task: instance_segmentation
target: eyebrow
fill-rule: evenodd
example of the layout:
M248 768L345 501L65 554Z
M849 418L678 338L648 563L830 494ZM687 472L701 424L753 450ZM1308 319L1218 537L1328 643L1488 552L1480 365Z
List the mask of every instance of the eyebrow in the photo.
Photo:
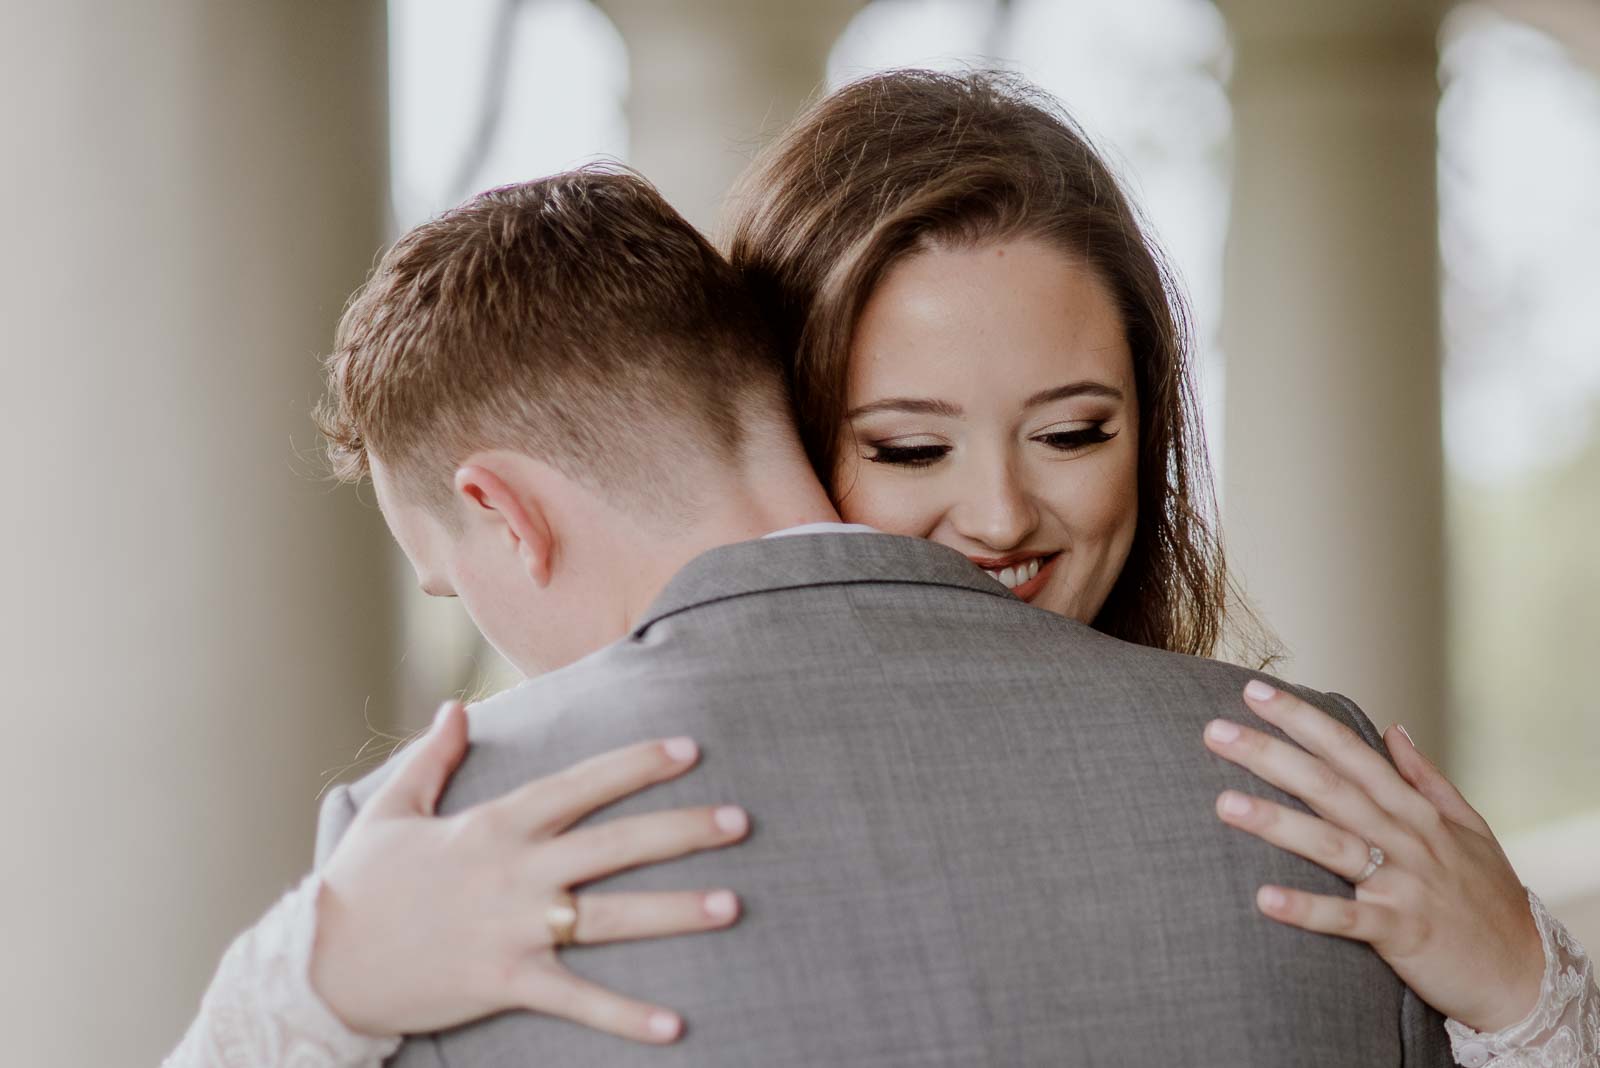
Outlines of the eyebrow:
M1119 401L1123 399L1123 391L1102 383L1090 381L1080 381L1042 391L1031 396L1023 405L1026 409L1064 399L1081 396L1099 397Z
M851 410L846 415L848 421L865 415L889 411L940 416L948 418L959 418L964 412L960 406L947 401L927 398L905 398L901 397L874 401ZM1029 397L1024 404L1024 408L1032 408L1060 400L1081 396L1092 396L1121 401L1123 397L1122 391L1099 382L1079 381L1041 391Z

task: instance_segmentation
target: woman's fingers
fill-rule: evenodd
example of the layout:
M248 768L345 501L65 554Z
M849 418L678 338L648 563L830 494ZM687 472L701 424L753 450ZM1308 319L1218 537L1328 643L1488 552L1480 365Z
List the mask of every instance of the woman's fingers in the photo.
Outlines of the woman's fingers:
M362 809L377 816L433 815L439 796L468 749L467 715L461 701L453 700L442 704L431 727L414 742L400 760L399 765Z
M1396 723L1384 732L1384 741L1402 776L1445 817L1486 837L1493 837L1493 833L1486 821L1470 804L1436 765L1418 750L1403 727Z
M541 881L561 886L572 886L636 866L672 859L691 852L724 846L743 838L749 827L748 815L737 806L706 806L619 818L608 822L571 831L545 844L537 855Z
M664 1008L624 996L577 976L558 963L542 960L533 964L522 974L518 1002L523 1008L564 1018L596 1030L645 1043L663 1044L675 1041L682 1032L683 1024L678 1014Z
M1355 732L1321 710L1290 693L1279 690L1260 680L1253 680L1244 689L1245 703L1260 717L1276 726L1309 752L1324 760L1344 777L1358 786L1384 810L1414 827L1423 828L1435 814L1427 802L1383 757Z
M1258 889L1257 902L1259 910L1274 920L1310 931L1353 939L1381 947L1395 944L1403 933L1404 922L1394 909L1371 902L1316 894L1269 884Z
M511 824L541 836L556 835L593 811L654 784L683 774L695 764L699 751L692 739L682 737L636 744L603 753L521 787L490 804L508 813Z
M1370 860L1369 846L1362 838L1327 822L1267 800L1253 797L1234 791L1224 791L1217 799L1216 812L1224 822L1253 834L1273 845L1302 857L1346 879L1355 880Z
M1311 809L1335 824L1393 852L1404 850L1409 836L1402 835L1390 815L1380 808L1367 794L1324 761L1291 744L1227 720L1213 720L1205 730L1205 743L1212 751L1305 802Z
M652 938L716 929L730 925L739 915L739 899L730 889L706 892L639 892L587 893L576 896L578 920L573 937L578 944L593 944Z

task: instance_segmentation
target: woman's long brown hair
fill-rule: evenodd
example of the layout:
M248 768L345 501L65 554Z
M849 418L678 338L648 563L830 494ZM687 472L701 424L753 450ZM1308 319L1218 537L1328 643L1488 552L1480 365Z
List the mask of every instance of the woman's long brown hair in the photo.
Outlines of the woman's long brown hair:
M994 72L947 74L905 69L864 78L818 101L758 156L730 199L725 246L778 331L792 397L810 460L823 481L831 481L842 442L851 340L868 297L895 262L929 248L962 248L1004 239L1041 238L1096 272L1118 303L1132 356L1140 416L1138 521L1128 560L1093 626L1120 639L1178 652L1212 656L1221 640L1229 585L1215 518L1214 492L1189 368L1190 336L1186 310L1169 270L1108 168L1070 118L1047 96L1018 79Z

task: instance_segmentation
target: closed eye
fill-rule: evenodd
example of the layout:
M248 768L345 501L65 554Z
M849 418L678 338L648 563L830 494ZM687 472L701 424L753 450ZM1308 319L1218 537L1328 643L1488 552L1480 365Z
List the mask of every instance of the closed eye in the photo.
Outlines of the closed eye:
M1036 436L1032 439L1060 452L1071 453L1093 445L1108 441L1116 436L1117 431L1107 432L1104 428L1104 423L1076 430L1053 432Z
M950 446L930 444L926 445L898 446L885 444L873 444L871 453L865 458L872 462L907 467L925 467L937 462L950 452Z

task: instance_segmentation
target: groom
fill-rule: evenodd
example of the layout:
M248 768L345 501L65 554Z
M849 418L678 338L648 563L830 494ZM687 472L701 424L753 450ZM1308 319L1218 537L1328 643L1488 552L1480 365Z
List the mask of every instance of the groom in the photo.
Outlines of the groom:
M1288 799L1200 749L1202 725L1237 710L1245 671L1123 643L1023 603L946 547L842 526L808 464L790 419L774 344L730 267L649 185L632 175L589 169L490 192L406 235L387 255L342 321L325 424L343 475L371 474L384 515L428 593L459 596L486 637L532 680L473 709L473 747L439 806L448 814L617 744L680 733L696 737L710 757L696 774L623 801L609 816L724 796L755 817L747 844L613 877L604 890L730 885L742 894L745 922L719 935L565 950L565 963L593 981L683 1009L694 1030L674 1047L646 1047L546 1018L517 1013L405 1043L396 1064L740 1065L1450 1064L1442 1026L1366 946L1271 924L1251 904L1263 881L1348 893L1336 876L1226 828L1212 816L1215 795L1228 786ZM382 771L329 798L317 853L325 857L383 775ZM1371 739L1371 726L1314 693L1309 698Z

